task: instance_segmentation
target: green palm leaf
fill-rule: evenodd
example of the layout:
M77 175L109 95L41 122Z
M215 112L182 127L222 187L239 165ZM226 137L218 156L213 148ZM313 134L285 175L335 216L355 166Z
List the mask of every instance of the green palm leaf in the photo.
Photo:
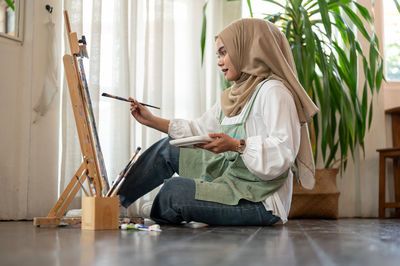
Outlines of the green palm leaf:
M10 8L14 11L15 11L15 7L13 1L11 0L5 0L5 1Z
M206 10L208 3L208 1L206 1L203 6L202 13L203 11L203 18L201 34L200 47L201 45L201 63L203 66L204 58L205 45L206 39L206 33L207 23Z

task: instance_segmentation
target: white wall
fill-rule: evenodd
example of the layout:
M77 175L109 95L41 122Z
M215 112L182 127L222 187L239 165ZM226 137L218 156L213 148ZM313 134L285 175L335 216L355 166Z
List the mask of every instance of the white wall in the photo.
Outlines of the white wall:
M48 19L48 13L45 9L45 4L60 5L59 1L27 0L25 4L24 39L23 44L4 38L0 38L0 117L1 129L0 152L0 219L16 219L31 218L35 216L45 216L57 199L58 144L59 104L59 94L58 92L47 114L33 125L35 114L32 109L38 100L41 93L46 72L47 34L46 23ZM55 27L60 28L60 15Z

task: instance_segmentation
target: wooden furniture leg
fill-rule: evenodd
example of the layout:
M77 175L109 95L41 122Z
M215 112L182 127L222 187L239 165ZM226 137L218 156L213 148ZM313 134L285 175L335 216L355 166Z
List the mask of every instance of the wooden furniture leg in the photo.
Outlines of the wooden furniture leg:
M398 202L400 202L400 162L399 158L393 158L393 167L394 183L395 201ZM396 217L400 217L400 208L396 208Z
M381 154L380 152L379 165L379 218L381 219L385 218L385 194L386 186L385 188L386 168L385 161L385 157L382 152Z

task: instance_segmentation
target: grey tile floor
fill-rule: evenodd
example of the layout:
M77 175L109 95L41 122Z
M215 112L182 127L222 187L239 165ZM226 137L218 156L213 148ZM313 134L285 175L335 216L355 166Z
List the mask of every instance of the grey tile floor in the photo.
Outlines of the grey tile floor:
M205 227L196 229L183 226L162 226L162 232L129 231L82 231L77 227L39 228L33 226L31 221L23 222L0 222L0 265L170 265L302 265L400 265L400 220L394 219L381 220L373 219L340 219L338 220L291 220L284 226L280 225L269 227Z

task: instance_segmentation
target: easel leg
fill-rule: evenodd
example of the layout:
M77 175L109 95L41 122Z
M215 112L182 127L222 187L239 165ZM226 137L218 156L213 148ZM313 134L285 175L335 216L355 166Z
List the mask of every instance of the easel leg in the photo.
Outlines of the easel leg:
M62 217L63 215L66 211L71 202L80 188L80 186L76 181L75 185L76 184L72 191L67 198L64 203L57 215L57 217ZM85 170L79 178L80 182L83 183L84 183L85 179L88 178Z
M56 203L50 211L47 217L60 217L64 214L63 213L59 211L62 206L68 206L68 204L66 204L66 200L71 191L74 187L79 189L79 185L77 184L77 180L76 178L72 178L68 185L63 192ZM81 176L82 172L85 170L86 164L84 161L74 175L79 176ZM83 183L84 179L86 176L82 179L80 179L81 183ZM76 193L77 189L73 196L71 197L74 197Z

